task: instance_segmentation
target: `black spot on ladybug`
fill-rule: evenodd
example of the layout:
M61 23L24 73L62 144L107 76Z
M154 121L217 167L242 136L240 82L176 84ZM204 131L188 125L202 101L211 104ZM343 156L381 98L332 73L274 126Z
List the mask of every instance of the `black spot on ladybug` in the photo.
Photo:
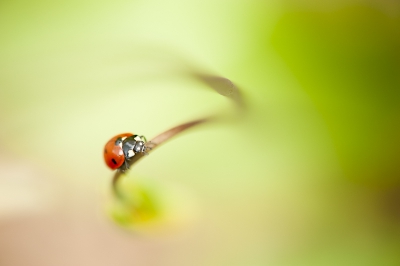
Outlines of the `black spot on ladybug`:
M107 150L105 148L104 153L107 153Z
M117 163L114 158L113 160L112 158L112 162L116 165Z

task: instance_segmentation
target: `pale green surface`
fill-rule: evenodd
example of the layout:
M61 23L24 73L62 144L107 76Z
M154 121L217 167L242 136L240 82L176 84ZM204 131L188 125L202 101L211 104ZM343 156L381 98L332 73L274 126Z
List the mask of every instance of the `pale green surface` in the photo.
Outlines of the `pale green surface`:
M111 174L102 162L102 147L109 138L118 133L131 131L151 137L182 122L218 112L234 115L227 100L192 81L168 74L169 67L178 57L213 73L228 77L242 88L249 105L246 119L202 127L175 139L138 164L130 175L149 179L149 193L170 199L170 218L165 224L165 228L177 227L194 232L180 247L162 250L168 254L168 263L160 261L157 265L394 265L399 265L399 139L400 37L399 5L388 1L357 3L327 1L326 5L311 1L211 1L191 2L177 1L71 1L60 3L45 1L7 1L0 4L0 159L11 155L17 159L30 162L50 173L56 181L77 188L75 197L93 197L93 192L108 184ZM178 198L187 198L187 204L180 209ZM145 266L145 255L134 258ZM148 241L142 248L152 251ZM184 189L171 189L176 185ZM54 196L63 199L64 194Z

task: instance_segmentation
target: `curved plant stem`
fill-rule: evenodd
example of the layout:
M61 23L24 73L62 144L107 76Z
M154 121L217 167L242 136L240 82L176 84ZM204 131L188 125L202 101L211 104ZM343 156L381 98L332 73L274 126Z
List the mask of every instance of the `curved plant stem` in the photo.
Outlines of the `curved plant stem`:
M204 118L206 119L201 119L185 123L178 126L172 128L158 135L148 142L147 141L147 145L151 150L152 151L160 145L162 144L176 135L192 127L203 123L211 120L211 118ZM118 192L117 191L117 182L119 179L125 172L118 170L115 174L113 178L113 185L114 191ZM137 153L128 163L130 168L138 161L142 158L142 157L147 156L142 153Z
M243 111L245 106L244 103L243 98L237 86L232 83L229 79L223 77L201 74L192 71L191 75L196 79L205 84L209 87L213 89L219 94L224 96L232 100L235 104L238 110ZM216 116L210 117L196 120L185 123L172 128L158 135L148 142L145 145L152 151L159 146L176 135L186 130L198 125L215 120ZM117 188L117 182L120 178L126 171L117 170L115 174L112 181L113 189L117 196L122 197ZM138 161L145 156L143 153L137 153L132 159L128 161L129 167L130 168Z

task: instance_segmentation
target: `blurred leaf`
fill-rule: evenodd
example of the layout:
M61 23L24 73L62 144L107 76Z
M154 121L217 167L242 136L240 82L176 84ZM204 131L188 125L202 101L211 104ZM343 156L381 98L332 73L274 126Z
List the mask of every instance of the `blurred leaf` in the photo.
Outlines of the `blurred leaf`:
M313 11L294 11L285 13L279 21L272 38L272 43L292 72L303 86L325 119L340 158L349 179L360 182L387 185L400 181L400 141L398 137L400 133L400 30L400 17L394 17L365 5L356 5L323 12Z

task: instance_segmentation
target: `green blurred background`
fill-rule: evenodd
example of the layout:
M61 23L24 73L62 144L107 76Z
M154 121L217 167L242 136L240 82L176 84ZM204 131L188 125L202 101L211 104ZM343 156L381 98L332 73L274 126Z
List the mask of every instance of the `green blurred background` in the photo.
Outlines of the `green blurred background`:
M400 265L400 3L395 0L362 0L180 1L44 1L0 1L0 265L168 265L277 265ZM102 149L107 139L122 132L134 132L150 138L175 125L215 113L224 113L227 120L194 129L171 141L136 165L122 185L133 192L133 200L144 200L149 216L139 221L115 218L126 214L110 195L110 182L113 174L103 164ZM247 114L237 121L231 105L226 99L179 73L187 63L206 72L229 78L242 89L248 106Z

